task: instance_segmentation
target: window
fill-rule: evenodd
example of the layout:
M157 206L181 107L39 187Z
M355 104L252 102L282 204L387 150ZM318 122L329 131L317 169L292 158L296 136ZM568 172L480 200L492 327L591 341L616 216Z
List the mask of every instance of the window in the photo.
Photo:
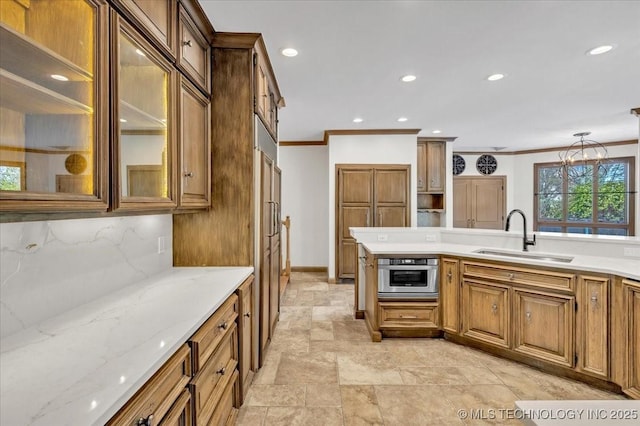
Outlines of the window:
M25 162L2 161L0 164L0 190L13 191L22 191L26 190L25 184L26 180L25 171Z
M635 193L633 176L634 170L634 157L610 159L602 169L592 164L573 166L581 169L583 177L569 179L559 163L540 163L534 165L535 186L534 191L534 202L535 216L534 229L543 232L558 232L615 235L634 235L634 211Z

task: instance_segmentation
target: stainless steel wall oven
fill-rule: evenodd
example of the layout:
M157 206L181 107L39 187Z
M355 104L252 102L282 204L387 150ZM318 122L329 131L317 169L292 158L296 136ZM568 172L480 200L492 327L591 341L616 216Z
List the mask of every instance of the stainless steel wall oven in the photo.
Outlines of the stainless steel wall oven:
M378 297L383 298L436 298L438 295L439 281L439 258L380 258L378 261Z

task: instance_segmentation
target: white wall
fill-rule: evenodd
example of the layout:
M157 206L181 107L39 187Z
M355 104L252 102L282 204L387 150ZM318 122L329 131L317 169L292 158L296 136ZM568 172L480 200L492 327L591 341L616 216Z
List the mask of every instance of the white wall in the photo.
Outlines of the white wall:
M279 151L278 165L282 171L282 219L289 215L291 219L291 266L327 266L329 223L327 200L329 175L328 146L280 146ZM285 259L286 241L283 237L283 264Z
M333 135L329 137L328 191L328 198L326 202L328 209L328 247L327 256L329 279L335 278L335 164L409 164L411 168L411 196L410 207L411 211L410 226L417 226L417 135Z

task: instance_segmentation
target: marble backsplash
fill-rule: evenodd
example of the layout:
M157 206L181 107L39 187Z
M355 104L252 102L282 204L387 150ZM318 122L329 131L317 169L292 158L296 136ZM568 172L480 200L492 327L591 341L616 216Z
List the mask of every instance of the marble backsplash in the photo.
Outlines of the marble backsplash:
M0 336L4 337L34 325L46 319L172 267L172 215L146 215L136 216L0 224Z

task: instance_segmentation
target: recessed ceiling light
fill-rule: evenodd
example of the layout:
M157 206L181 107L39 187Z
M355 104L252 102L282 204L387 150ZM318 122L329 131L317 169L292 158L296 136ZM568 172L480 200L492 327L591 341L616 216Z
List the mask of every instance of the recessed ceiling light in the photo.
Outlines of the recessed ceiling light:
M127 121L126 119L122 118L121 118L118 120L122 123L126 123Z
M417 77L414 75L406 75L401 78L401 81L406 82L410 82L415 81Z
M281 54L287 57L294 57L298 55L298 51L296 49L292 48L285 48L281 50Z
M441 132L441 130L433 130L432 133L435 134L440 134Z
M587 54L592 55L598 55L606 53L610 51L615 47L611 45L603 45L590 49L587 53Z
M136 50L135 48L135 52L139 55L143 57L146 57L146 54L144 52L137 48Z
M504 78L504 75L502 74L496 73L498 74L489 75L491 76L487 77L487 80L492 81L496 81L500 80Z
M361 118L354 118L353 121L355 123L359 123L363 122L363 119Z
M404 117L401 117L396 120L399 122L404 122L408 121L408 118Z
M69 79L63 75L53 74L52 73L51 78L60 81L68 81Z

